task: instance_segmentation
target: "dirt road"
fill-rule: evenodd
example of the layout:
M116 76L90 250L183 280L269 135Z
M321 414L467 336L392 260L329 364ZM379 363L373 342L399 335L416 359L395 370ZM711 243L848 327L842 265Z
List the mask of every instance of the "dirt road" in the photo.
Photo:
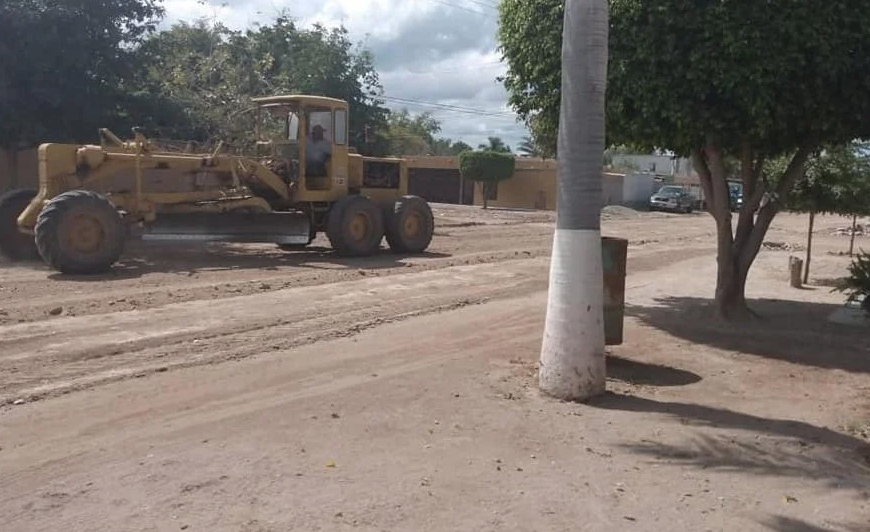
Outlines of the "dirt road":
M605 214L604 233L630 238L627 339L609 358L610 394L587 405L560 404L537 395L534 379L546 293L552 214L437 207L438 233L428 256L337 261L325 251L282 253L269 246L174 248L137 245L114 274L98 279L69 279L39 268L2 265L0 276L0 510L5 530L283 530L870 530L870 469L862 457L870 413L870 356L867 333L826 323L823 318L841 299L825 290L789 291L782 277L789 252L803 241L802 218L784 216L771 232L750 285L760 310L772 315L765 327L733 332L706 321L702 299L709 296L713 271L712 222L704 215L675 216L611 209ZM825 235L840 219L820 222L815 271L823 278L842 275L847 259L827 253L842 248L844 239Z

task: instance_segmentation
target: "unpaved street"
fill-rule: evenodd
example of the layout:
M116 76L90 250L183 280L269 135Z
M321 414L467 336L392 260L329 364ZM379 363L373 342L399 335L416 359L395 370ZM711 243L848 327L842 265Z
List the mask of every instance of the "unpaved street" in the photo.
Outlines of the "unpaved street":
M553 214L436 206L437 232L429 255L337 261L324 249L286 254L270 246L182 246L132 245L122 266L104 278L68 278L31 265L0 265L0 512L4 531L135 530L245 531L326 530L627 530L870 531L870 334L824 321L843 299L824 285L845 272L847 239L829 234L846 221L830 217L818 222L813 271L818 286L799 291L787 288L786 259L805 243L805 218L781 215L750 279L749 293L767 320L738 331L710 321L704 301L712 292L715 269L712 219L703 214L679 216L607 209L603 233L630 238L626 339L609 357L609 394L586 405L559 403L538 395L534 378L543 321Z

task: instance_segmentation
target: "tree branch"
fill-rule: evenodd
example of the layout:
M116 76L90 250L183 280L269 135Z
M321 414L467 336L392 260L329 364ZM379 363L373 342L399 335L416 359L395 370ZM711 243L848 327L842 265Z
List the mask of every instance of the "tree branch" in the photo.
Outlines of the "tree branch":
M777 187L776 192L777 199L784 197L791 189L799 177L803 174L806 163L815 148L816 142L808 141L799 147L798 151L796 152L784 173Z
M755 158L755 154L751 145L747 142L743 142L741 148L741 173L744 197L752 196L754 190L755 183L753 162Z
M766 191L763 183L759 183L764 160L764 155L756 155L748 144L744 144L741 165L741 171L743 178L743 192L744 204L739 214L738 223L732 252L739 254L755 226L755 212L760 204Z
M712 181L712 176L708 165L702 153L702 150L698 148L693 148L690 153L693 166L698 174L700 183L706 200L705 203L706 209L711 215L713 214L712 205L713 198Z
M789 192L796 181L804 171L805 165L815 146L815 142L808 141L801 145L791 160L778 185L775 192L776 196L760 209L754 225L740 253L738 260L738 266L744 271L748 270L761 247L764 237L780 207L779 199Z
M714 205L716 212L722 219L717 218L717 221L722 224L727 224L729 232L731 231L731 221L730 198L725 165L722 150L716 141L712 137L708 137L707 143L704 149L705 155L709 162L709 166L711 175L711 188L713 192L714 200Z

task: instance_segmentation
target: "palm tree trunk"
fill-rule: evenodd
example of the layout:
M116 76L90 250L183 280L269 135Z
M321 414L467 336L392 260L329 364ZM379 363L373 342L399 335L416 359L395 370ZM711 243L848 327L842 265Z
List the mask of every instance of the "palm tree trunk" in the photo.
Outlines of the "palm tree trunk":
M603 321L603 276L600 221L602 190L602 155L605 145L605 93L608 56L608 0L566 0L562 49L562 82L558 150L557 219L550 271L549 297L540 359L539 386L544 393L565 400L583 400L605 392L605 341Z

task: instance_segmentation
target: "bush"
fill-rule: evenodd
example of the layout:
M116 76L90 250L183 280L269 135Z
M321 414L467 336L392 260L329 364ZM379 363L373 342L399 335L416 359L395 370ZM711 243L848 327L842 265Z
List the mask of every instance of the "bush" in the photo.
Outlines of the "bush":
M870 254L862 251L855 258L849 268L849 275L840 286L835 289L835 291L848 293L848 301L853 302L863 297L862 308L870 315Z
M484 209L491 194L491 190L498 182L511 178L515 169L515 157L511 154L489 151L464 151L459 156L459 166L462 177L472 181L484 183Z

